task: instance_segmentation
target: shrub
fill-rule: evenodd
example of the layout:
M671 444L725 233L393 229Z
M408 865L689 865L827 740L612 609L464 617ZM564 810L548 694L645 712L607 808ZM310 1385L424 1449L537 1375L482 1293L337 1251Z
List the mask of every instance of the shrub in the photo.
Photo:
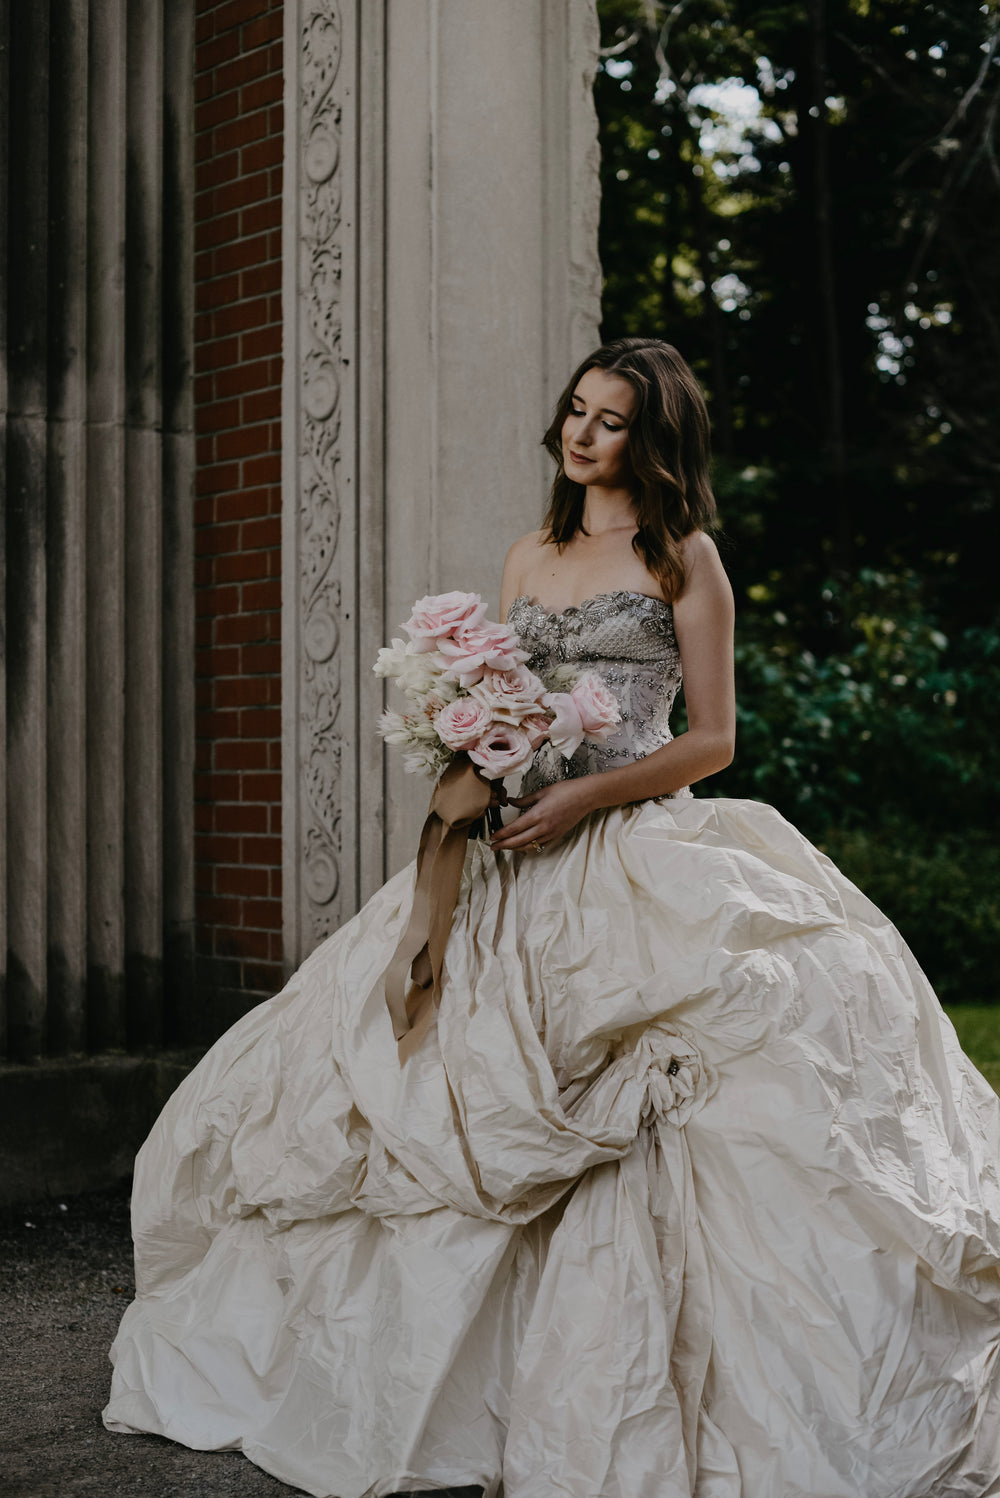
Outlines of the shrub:
M997 955L1000 950L1000 849L984 834L950 835L922 847L912 826L902 821L871 832L860 828L829 829L818 844L848 877L895 923L943 1002L957 1005L998 1003Z
M927 835L995 824L1000 807L1000 628L968 630L951 643L921 606L919 585L913 576L864 572L848 587L826 586L822 599L829 612L843 617L845 638L825 654L800 647L783 613L751 609L738 623L736 655L738 742L735 764L703 785L702 794L754 797L771 802L815 840L829 827L873 826L904 815Z
M827 585L821 597L829 622L842 621L839 636L827 630L827 651L805 649L783 612L770 608L768 587L750 589L756 607L737 620L737 756L731 768L699 785L699 794L744 797L771 802L831 857L897 925L944 1001L959 1004L997 1002L995 967L1000 944L1000 854L994 835L1000 814L1000 627L968 629L951 642L923 607L919 584L911 574L893 575L868 571L846 586Z

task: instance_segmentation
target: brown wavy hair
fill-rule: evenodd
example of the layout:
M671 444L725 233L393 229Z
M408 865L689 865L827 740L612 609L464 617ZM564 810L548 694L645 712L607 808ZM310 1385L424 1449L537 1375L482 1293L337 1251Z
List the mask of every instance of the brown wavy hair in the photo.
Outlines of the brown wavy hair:
M562 393L542 442L558 465L543 523L547 541L560 548L582 530L586 487L568 478L564 472L561 433L578 381L592 367L627 380L636 392L636 407L629 429L629 457L633 478L633 498L639 523L632 547L662 587L666 600L674 599L683 587L685 570L680 544L692 531L717 528L716 505L710 482L710 423L702 391L688 364L673 346L657 338L626 337L603 345L581 363Z

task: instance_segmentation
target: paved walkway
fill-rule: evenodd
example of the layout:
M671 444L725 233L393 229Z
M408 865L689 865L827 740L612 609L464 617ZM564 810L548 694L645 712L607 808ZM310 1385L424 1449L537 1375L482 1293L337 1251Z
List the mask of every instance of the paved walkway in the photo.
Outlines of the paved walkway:
M4 1498L204 1498L294 1498L295 1492L235 1453L199 1453L152 1436L128 1437L106 1433L100 1419L110 1375L107 1351L133 1287L127 1197L116 1192L54 1202L26 1210L5 1209L0 1216L0 1488Z

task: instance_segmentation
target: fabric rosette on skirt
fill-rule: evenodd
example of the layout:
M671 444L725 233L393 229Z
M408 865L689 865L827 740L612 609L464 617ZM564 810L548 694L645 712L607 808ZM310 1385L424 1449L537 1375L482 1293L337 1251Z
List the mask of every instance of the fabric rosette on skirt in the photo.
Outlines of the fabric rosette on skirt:
M642 1123L651 1123L654 1119L681 1127L699 1110L716 1089L717 1077L692 1041L663 1024L653 1024L643 1028L630 1053L631 1061L646 1086L646 1107L642 1116Z

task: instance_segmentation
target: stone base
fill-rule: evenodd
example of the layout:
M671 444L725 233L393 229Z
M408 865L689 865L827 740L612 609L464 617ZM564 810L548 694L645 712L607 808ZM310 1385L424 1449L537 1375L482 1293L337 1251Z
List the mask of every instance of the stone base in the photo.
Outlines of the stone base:
M135 1155L167 1099L201 1056L199 1050L142 1056L108 1055L42 1061L36 1064L0 1066L0 1206L109 1188L130 1179Z

